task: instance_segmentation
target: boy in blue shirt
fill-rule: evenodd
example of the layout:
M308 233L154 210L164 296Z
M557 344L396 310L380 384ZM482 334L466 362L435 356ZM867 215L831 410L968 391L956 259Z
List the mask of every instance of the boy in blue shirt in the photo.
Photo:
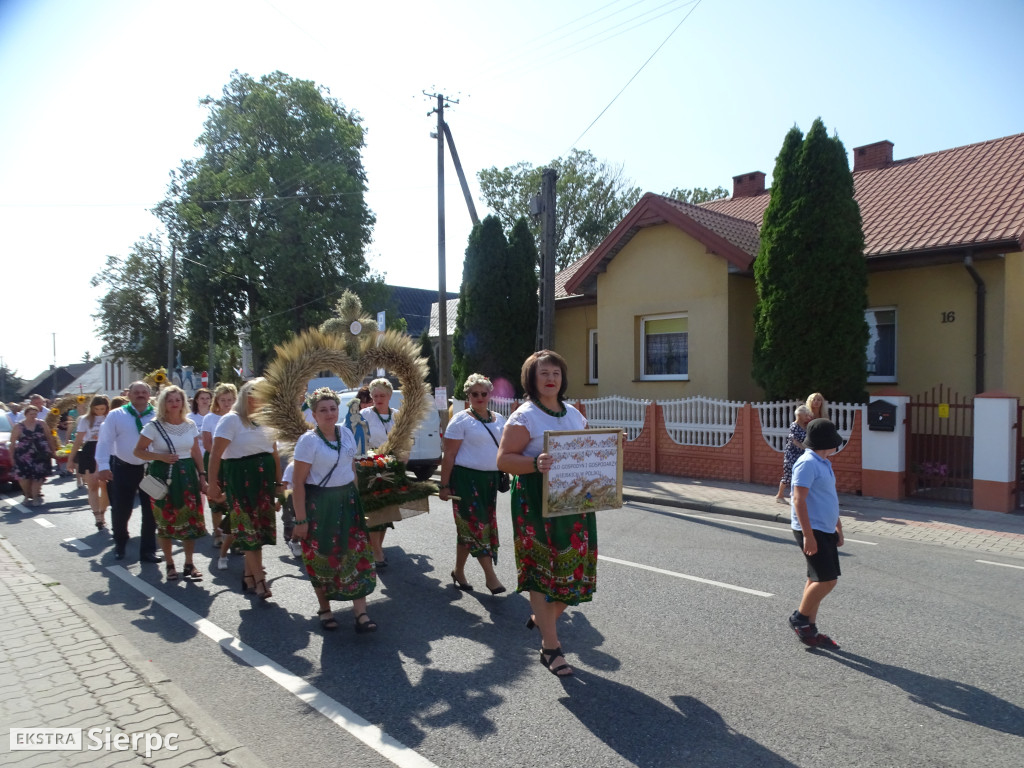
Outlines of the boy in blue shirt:
M844 542L834 473L828 457L846 442L840 437L834 424L826 419L815 419L808 424L804 446L806 450L793 467L792 528L797 542L804 554L807 565L807 579L799 609L790 616L789 623L803 644L816 648L838 649L839 645L817 629L816 620L820 603L836 586L840 571L838 549Z

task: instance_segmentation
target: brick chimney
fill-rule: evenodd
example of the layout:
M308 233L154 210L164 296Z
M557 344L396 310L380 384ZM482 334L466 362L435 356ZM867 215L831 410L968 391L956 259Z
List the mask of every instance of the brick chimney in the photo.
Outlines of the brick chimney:
M881 141L853 149L854 163L853 173L885 167L893 162L893 143L889 141Z
M755 172L734 176L733 196L734 198L754 196L765 192L765 183L766 173L758 171Z

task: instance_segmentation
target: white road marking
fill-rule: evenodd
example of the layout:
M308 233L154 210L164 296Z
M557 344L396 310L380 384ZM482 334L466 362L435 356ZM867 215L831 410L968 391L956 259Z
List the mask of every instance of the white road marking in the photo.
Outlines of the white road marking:
M69 544L79 550L79 551L83 551L91 549L89 545L77 539L72 537L73 538L65 538L64 542Z
M779 532L791 529L780 524L774 525L747 522L733 519L729 519L728 524L734 525L758 528ZM679 512L674 510L661 508L663 512L679 517L721 522L723 518L719 517ZM849 542L873 546L877 546L879 542L870 542L848 538L844 538L844 542Z
M684 579L763 597L773 597L772 593L765 592L689 575L676 572L601 555L597 559L674 577Z
M1024 566L1007 564L984 560L976 560L977 564L978 563L986 564L996 566L1011 568L1024 570Z
M49 521L43 518L34 518L34 521L43 527L48 528L55 528L55 525Z
M243 643L228 632L190 610L120 566L107 566L109 571L246 663L373 749L400 768L438 768L435 764L387 734L300 677L292 673L266 656Z

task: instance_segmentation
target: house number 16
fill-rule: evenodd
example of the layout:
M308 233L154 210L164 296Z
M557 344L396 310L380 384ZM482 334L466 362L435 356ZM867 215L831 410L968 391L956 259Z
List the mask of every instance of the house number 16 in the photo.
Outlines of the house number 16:
M955 312L951 310L949 311L945 311L941 313L941 323L951 323L955 322Z

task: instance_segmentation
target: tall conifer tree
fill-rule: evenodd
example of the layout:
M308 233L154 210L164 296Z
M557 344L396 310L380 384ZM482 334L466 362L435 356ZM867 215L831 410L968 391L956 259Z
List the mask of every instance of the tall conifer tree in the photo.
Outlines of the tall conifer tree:
M864 315L867 304L867 277L862 226L844 146L837 136L829 137L819 117L804 138L796 126L786 136L775 166L771 200L765 214L759 251L753 270L758 295L752 375L770 399L800 399L817 390L833 401L861 402L865 397L867 328Z

